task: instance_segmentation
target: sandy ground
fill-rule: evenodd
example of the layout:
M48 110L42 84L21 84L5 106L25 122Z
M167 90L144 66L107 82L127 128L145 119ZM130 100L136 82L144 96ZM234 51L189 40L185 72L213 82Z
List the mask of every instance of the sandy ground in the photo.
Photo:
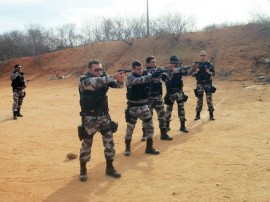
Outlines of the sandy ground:
M186 110L187 124L190 133L186 134L179 132L179 123L175 106L170 134L175 140L168 142L160 140L156 114L154 114L155 133L154 138L154 146L162 152L159 156L144 155L145 143L140 141L141 133L141 120L137 123L132 144L132 156L124 157L124 135L125 131L124 110L126 103L125 95L126 89L111 89L109 93L110 109L112 119L119 122L119 129L115 135L116 153L115 166L122 175L121 179L114 179L105 175L105 162L100 134L95 135L91 162L87 163L88 173L88 182L80 182L78 178L79 170L79 159L68 160L65 155L70 152L79 154L80 142L77 136L77 127L80 123L78 90L75 80L48 81L40 83L28 82L27 94L22 110L24 117L17 120L12 120L12 95L10 83L2 83L0 89L0 171L0 201L44 201L48 202L65 201L75 202L84 201L106 202L111 201L198 201L202 202L217 201L238 201L263 202L270 201L270 125L269 121L270 107L270 85L255 85L251 83L244 87L242 82L215 81L215 85L218 89L214 96L215 114L216 120L210 122L205 102L201 120L194 122L196 100L193 94L193 88L196 82L191 78L185 78L185 91L189 98L185 106Z

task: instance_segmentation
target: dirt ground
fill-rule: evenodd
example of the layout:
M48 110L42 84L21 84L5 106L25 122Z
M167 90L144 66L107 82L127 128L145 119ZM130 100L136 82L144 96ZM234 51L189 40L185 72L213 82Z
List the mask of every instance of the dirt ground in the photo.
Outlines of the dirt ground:
M262 202L270 201L270 125L269 121L270 107L270 85L256 85L246 82L214 81L217 91L214 95L215 121L209 120L206 102L204 106L201 120L194 121L196 102L193 92L195 82L193 78L185 78L185 91L189 98L185 105L187 121L187 126L190 131L187 135L179 131L179 124L175 105L173 114L170 135L175 139L169 142L160 140L156 114L154 114L155 133L154 138L154 147L162 152L159 156L144 155L145 143L140 141L141 133L141 120L137 124L132 143L132 154L128 157L124 156L124 137L125 131L124 110L126 106L125 89L109 89L110 113L113 120L119 122L119 129L115 134L116 155L115 164L116 169L122 174L122 178L114 179L105 175L105 162L101 137L98 132L94 139L91 162L87 163L88 173L88 182L80 182L78 178L79 170L79 159L68 160L65 155L70 152L79 154L80 142L77 136L77 127L80 123L78 89L75 79L70 78L65 80L38 82L29 82L26 90L27 94L22 109L23 118L13 121L11 112L12 100L12 95L10 83L2 83L0 87L0 171L0 201L44 201L48 202L65 201L75 202L140 201L194 201L207 202L211 201Z

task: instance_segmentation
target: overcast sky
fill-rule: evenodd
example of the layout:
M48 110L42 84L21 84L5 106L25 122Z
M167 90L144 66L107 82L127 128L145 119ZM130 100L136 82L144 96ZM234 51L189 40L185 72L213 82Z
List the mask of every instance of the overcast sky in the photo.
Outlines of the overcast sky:
M27 25L40 25L47 28L52 27L56 27L68 23L74 23L79 26L86 22L90 22L102 16L125 16L123 17L146 14L146 4L147 0L0 0L0 34L14 30L25 30ZM197 23L196 25L199 29L207 25L215 23L217 24L225 22L248 22L251 18L251 12L257 11L270 12L270 0L228 0L224 1L218 0L148 0L150 19L170 12L180 12L185 16L194 16Z

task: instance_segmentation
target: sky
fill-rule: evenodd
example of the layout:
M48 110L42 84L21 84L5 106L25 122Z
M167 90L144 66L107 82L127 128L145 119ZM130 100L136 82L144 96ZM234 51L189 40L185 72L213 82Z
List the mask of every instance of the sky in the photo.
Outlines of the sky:
M73 23L79 26L86 22L93 22L99 18L112 16L113 17L119 16L126 17L146 14L146 10L147 0L0 0L0 34L15 30L24 31L28 25L40 25L46 28L55 28L64 24ZM196 26L199 30L207 25L225 23L247 23L252 17L252 12L262 11L266 13L270 11L270 0L225 0L227 1L214 0L148 0L149 14L149 19L164 15L169 13L180 12L182 15L187 17L192 16L196 21Z

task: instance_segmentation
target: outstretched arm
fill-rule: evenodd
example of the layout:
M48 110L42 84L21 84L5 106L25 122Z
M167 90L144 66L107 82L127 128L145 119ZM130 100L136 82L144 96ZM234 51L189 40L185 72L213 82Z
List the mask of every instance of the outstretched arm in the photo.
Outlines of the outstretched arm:
M112 76L94 77L87 77L84 75L80 77L79 83L79 87L80 89L89 90L95 90L104 86L107 86L115 88L121 88L125 85L123 83L124 77L125 76L120 73L116 73L116 74Z

